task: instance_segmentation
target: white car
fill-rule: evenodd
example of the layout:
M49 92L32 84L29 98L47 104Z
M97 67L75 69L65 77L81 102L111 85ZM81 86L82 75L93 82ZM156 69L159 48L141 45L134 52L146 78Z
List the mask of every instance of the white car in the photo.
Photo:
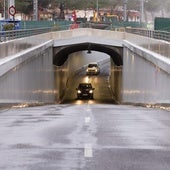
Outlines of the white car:
M96 63L92 63L88 64L86 71L86 74L89 75L96 75L100 73L100 69L98 64Z

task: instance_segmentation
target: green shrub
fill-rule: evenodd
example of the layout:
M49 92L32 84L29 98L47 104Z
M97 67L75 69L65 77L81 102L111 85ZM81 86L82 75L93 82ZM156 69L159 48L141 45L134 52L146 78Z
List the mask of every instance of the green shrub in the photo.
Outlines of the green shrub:
M12 23L8 23L3 25L3 30L6 31L14 30L14 24Z

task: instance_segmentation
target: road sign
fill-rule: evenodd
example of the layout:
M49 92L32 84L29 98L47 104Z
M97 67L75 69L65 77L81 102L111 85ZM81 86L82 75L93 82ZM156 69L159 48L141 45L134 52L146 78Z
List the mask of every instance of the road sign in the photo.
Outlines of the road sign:
M16 11L15 7L13 5L9 7L9 14L13 16L15 15Z

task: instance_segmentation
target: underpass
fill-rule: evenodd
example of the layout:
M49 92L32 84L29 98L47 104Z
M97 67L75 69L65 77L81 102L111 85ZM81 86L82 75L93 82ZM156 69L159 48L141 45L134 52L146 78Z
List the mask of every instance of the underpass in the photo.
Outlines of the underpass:
M65 94L61 103L72 103L77 104L84 103L84 101L87 102L88 98L84 98L83 100L79 99L77 99L77 93L76 88L78 87L79 83L91 83L93 88L95 88L94 93L94 98L89 101L94 104L97 103L113 103L111 104L117 103L114 94L112 94L112 93L109 82L110 70L110 58L108 57L103 61L102 59L102 63L99 64L100 69L100 73L97 75L87 75L86 72L86 67L80 71L75 73L75 74L70 77L67 83L67 88Z
M169 90L168 86L169 82L169 43L123 32L100 30L85 28L82 29L53 32L19 39L6 42L0 44L1 52L1 81L0 85L1 103L57 103L61 101L67 89L67 83L71 76L85 68L89 62L96 61L102 63L108 54L110 61L110 72L108 77L109 81L109 86L118 103L129 103L156 104L154 103L167 104L169 101ZM94 54L98 51L98 55Z
M138 37L124 33L86 29L84 29L59 32L42 35L5 43L0 45L0 49L2 53L0 64L0 86L1 106L3 106L7 103L13 105L10 107L1 107L0 111L0 169L15 170L72 170L112 170L169 170L170 165L169 161L170 157L170 140L169 130L170 126L169 101L169 57L169 48L163 53L162 47L165 42L156 42L152 40L147 41ZM76 89L78 82L91 82L95 88L94 100L76 100ZM97 51L103 42L113 50L122 55L123 65L116 65L114 61L114 55L111 57L101 49ZM88 63L96 61L100 64L101 72L99 75L93 76L86 75L85 71ZM62 64L54 65L54 55L61 51L70 44L74 42L74 52L62 58L61 52L58 57ZM83 39L83 44L96 44L90 49L81 48L82 51L77 51L76 47L84 34L89 37ZM142 104L146 104L147 107L133 106L138 103ZM94 38L90 40L92 34L100 39ZM72 36L76 36L75 41L71 41ZM28 46L22 46L24 42L28 43ZM145 43L149 43L150 47L148 49ZM155 44L152 52L151 44ZM27 107L32 104L37 107ZM101 39L105 34L105 40ZM57 45L56 50L52 47ZM131 43L133 38L135 44ZM153 51L158 50L158 54ZM53 37L56 40L54 44ZM121 48L117 48L120 44ZM123 49L121 54L120 49Z

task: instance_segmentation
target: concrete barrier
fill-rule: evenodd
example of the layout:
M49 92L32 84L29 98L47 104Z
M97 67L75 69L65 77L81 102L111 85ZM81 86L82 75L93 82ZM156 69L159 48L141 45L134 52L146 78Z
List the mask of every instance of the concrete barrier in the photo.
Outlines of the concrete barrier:
M123 87L123 99L127 102L156 102L160 102L164 103L168 101L169 103L169 90L167 93L166 90L167 86L159 85L161 84L161 80L158 81L158 76L162 77L162 80L169 84L170 64L170 59L169 61L170 53L170 43L162 41L151 39L144 37L123 32L112 31L87 28L83 28L71 30L54 32L23 38L2 43L0 43L0 78L2 78L0 86L1 88L0 95L3 100L2 96L4 96L4 100L10 98L12 93L14 100L19 98L15 92L19 90L20 83L15 81L14 81L19 87L15 87L13 92L6 90L7 95L4 94L3 89L6 89L3 81L4 75L13 69L20 67L21 64L33 59L33 57L36 61L36 56L39 57L43 54L46 49L50 48L50 52L49 52L51 56L47 55L47 59L49 58L51 63L52 61L52 48L54 44L54 39L56 43L60 40L75 38L81 39L81 37L87 36L92 37L95 35L97 42L97 38L101 40L103 39L103 42L109 42L109 43L117 41L121 41L124 47L124 58L126 62L124 63L125 69L123 73L123 83L126 83L129 88ZM133 57L137 56L137 57L140 62L145 64L145 60L149 61L154 66L151 69L152 74L149 74L150 78L152 82L147 90L146 84L144 89L134 90L139 88L141 84L135 84L135 78L134 81L134 89L131 89L131 84L127 84L130 82L126 78L129 76L133 76L134 71L137 79L138 68L135 67L136 71L134 69L130 72L126 73L126 71L132 67L127 59L129 56L129 61L133 63ZM33 94L29 97L24 97L28 94L24 93L25 96L20 98L25 100L27 99L31 100L31 98L41 101L41 97L43 93L38 96L32 98ZM13 84L10 84L12 77L12 74L7 74L9 75L8 84L11 89ZM39 84L39 92L43 91L44 87ZM69 76L69 73L65 73L64 77L66 81ZM39 64L42 69L44 65L41 65L41 60L38 60ZM161 72L159 73L158 69L164 70L165 74ZM34 78L35 80L37 76L41 76L39 72ZM59 96L59 89L57 86L57 95ZM140 92L146 90L146 95ZM31 91L36 91L35 87L30 90ZM153 86L158 91L153 91ZM145 83L146 79L144 76L143 80ZM43 82L45 82L45 77L43 77ZM55 81L51 77L51 82ZM36 86L36 80L33 85ZM46 57L42 57L44 61ZM148 96L148 100L144 99ZM52 63L49 67L52 68ZM81 68L75 67L79 70ZM142 68L143 64L139 67ZM130 52L132 52L133 56L132 55ZM54 98L54 95L51 97ZM22 74L22 72L18 74ZM52 101L47 97L50 101ZM148 62L147 67L148 69Z

